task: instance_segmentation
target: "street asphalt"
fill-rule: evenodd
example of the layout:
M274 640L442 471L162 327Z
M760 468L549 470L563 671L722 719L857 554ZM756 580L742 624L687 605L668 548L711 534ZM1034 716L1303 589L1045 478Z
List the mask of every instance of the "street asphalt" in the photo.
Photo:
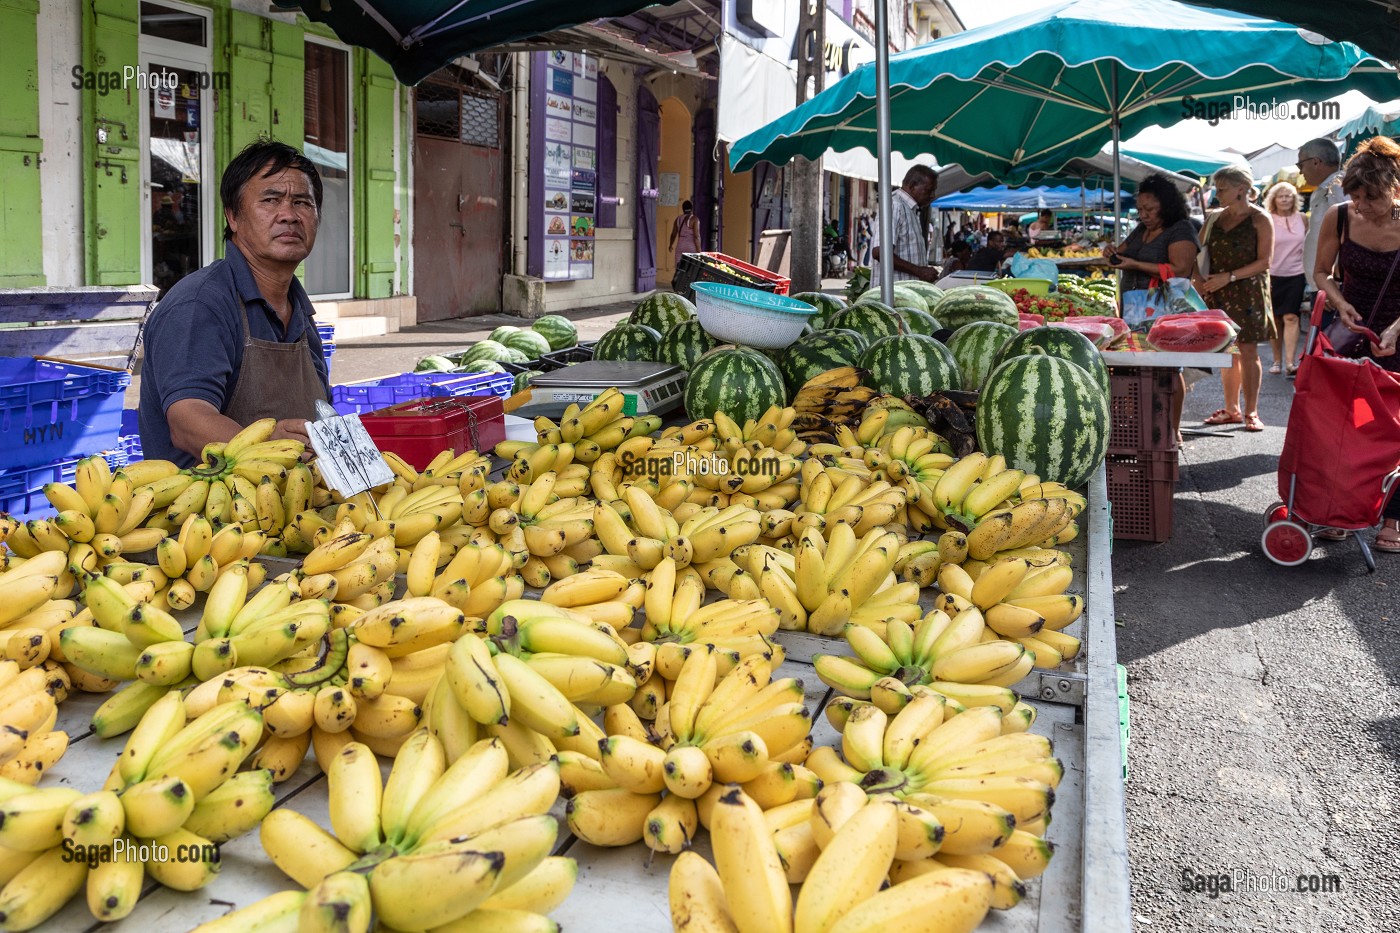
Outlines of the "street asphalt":
M1265 373L1260 409L1266 430L1212 429L1218 436L1188 436L1180 457L1172 539L1163 544L1115 541L1113 563L1120 662L1127 666L1131 713L1127 813L1135 927L1142 931L1379 931L1400 929L1393 882L1393 838L1400 809L1400 649L1392 633L1400 619L1400 555L1376 554L1378 572L1369 575L1356 542L1321 543L1302 567L1279 568L1260 551L1261 515L1276 496L1276 470L1292 395L1292 381ZM420 356L464 347L499 325L520 320L499 315L429 324L386 337L340 341L331 367L337 384L408 370ZM1186 398L1184 424L1189 430L1221 405L1220 379L1216 375L1195 383ZM598 337L631 309L622 304L572 313L584 340ZM1328 891L1297 891L1300 877Z

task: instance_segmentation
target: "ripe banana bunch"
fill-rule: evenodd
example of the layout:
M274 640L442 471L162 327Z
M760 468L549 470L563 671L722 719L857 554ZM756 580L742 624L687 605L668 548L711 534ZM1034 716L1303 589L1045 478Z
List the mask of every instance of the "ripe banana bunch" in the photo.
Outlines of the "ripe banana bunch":
M379 538L367 531L355 531L351 521L347 519L340 523L331 536L307 553L295 575L295 588L303 599L325 599L366 611L377 608L392 599L394 592L394 579L400 562L392 530ZM445 489L434 485L430 490Z
M514 459L522 455L528 457L543 445L569 443L575 445L575 459L582 463L593 463L602 452L614 450L626 440L651 434L660 428L662 419L655 415L634 417L623 414L624 396L617 388L610 388L581 408L573 404L567 407L559 424L544 416L534 419L538 443L506 441L496 447L496 454L504 459Z
M54 518L33 521L16 526L8 541L9 546L19 557L34 557L41 551L56 550L70 552L69 565L92 573L124 553L135 554L150 550L164 535L141 527L152 509L153 497L148 493L136 496L136 488L127 469L113 474L105 459L98 455L78 461L74 484L50 483L44 487L45 496L58 514Z
M967 539L965 534L956 530L945 530L935 539L916 539L908 541L901 545L894 569L903 581L914 582L921 588L933 585L940 569L944 563L963 564L967 559Z
M7 561L8 569L0 571L0 647L0 657L13 660L26 668L44 662L49 655L55 637L48 633L70 623L77 610L77 604L61 597L67 595L64 586L65 576L72 584L66 552L54 550L42 552L27 559L12 558Z
M575 462L577 452L574 444L566 442L536 445L533 450L527 447L514 450L511 463L506 472L506 478L512 482L524 485L531 483L538 477L548 472L561 472ZM510 451L510 447L502 448L498 445L497 451L504 449Z
M429 532L445 530L461 520L464 503L463 495L454 484L439 485L431 484L411 492L406 486L395 483L379 496L365 516L378 514L378 518L367 521L361 530L374 536L391 538L397 548L410 548Z
M641 578L668 556L674 560L678 568L713 560L731 553L735 547L755 542L761 533L758 511L742 506L731 506L726 509L696 508L682 524L671 512L662 508L638 486L632 485L623 490L622 503L599 502L594 511L594 531L611 560L594 558L592 566L615 570L633 579ZM630 523L619 509L630 513Z
M865 408L879 393L863 385L862 380L868 373L855 367L847 366L821 373L806 382L794 396L792 407L798 415L816 415L836 425L858 423Z
M590 568L556 580L543 590L540 597L542 602L564 608L598 622L607 623L621 634L631 627L637 610L642 608L647 590L644 584L632 581L617 572L597 567Z
M245 564L264 551L270 540L268 533L258 529L246 530L239 523L227 523L215 530L214 523L202 515L190 515L179 527L178 533L172 537L166 537L155 546L156 566L167 581L161 589L169 608L179 611L191 608L200 593L207 593L231 566L241 561ZM254 589L261 581L262 568L260 564L255 573Z
M809 458L803 465L800 504L795 507L794 527L814 527L829 535L835 525L845 524L853 527L859 537L894 522L908 502L905 490L875 476L864 464L851 464L845 467L828 467L819 460Z
M782 407L774 405L756 419L749 419L742 427L722 412L717 412L713 418L715 436L721 449L731 452L736 452L746 447L755 452L766 448L799 457L807 451L807 444L798 440L796 430L791 427L799 411L794 407Z
M1082 597L1065 592L1073 580L1071 567L1057 563L1035 568L1028 559L1017 557L996 560L982 568L975 580L958 564L945 564L938 570L938 582L945 601L971 604L983 613L988 632L997 637L1022 644L1032 656L1032 666L1051 670L1078 654L1080 640L1061 631L1078 619L1085 607Z
M0 780L16 784L33 785L65 754L69 737L64 731L54 731L58 703L68 695L68 681L61 668L38 666L23 667L13 659L0 660Z
M928 503L941 476L955 461L947 441L929 429L905 425L887 434L880 440L878 449L886 455L885 470L890 480L904 489L911 504L918 504L932 518L942 518L941 514L929 509Z
M526 726L557 742L577 734L577 717L571 705L610 706L629 702L638 687L628 646L613 626L557 604L518 598L504 603L484 622L492 656L488 662L477 645L454 646L455 673L448 671L456 683L481 683L481 679L465 669L469 658L474 656L482 674L505 685L509 709L498 710L491 695L487 719L477 719L475 707L467 709L478 722L497 722L514 714ZM547 721L551 716L561 720L555 725ZM490 677L493 664L498 677Z
M900 546L898 536L875 528L859 539L851 526L840 522L831 528L829 542L815 527L804 528L789 567L785 558L766 553L760 593L777 607L789 626L800 620L803 630L828 636L841 634L849 623L869 627L880 635L887 620L918 618L918 586L896 582L893 570Z
M1001 552L1036 546L1052 548L1059 543L1066 543L1078 535L1074 520L1086 505L1083 497L1056 484L1042 483L1028 477L1022 481L1024 488L1013 494L1020 499L1015 505L996 508L982 514L976 525L967 532L969 558L985 561ZM975 485L966 495L970 498L978 493ZM994 496L1000 489L988 494Z
M468 450L459 455L450 448L441 452L420 472L393 452L382 452L383 459L395 474L394 485L402 486L409 492L417 492L431 485L454 486L464 496L487 485L487 480L493 468L489 455L473 450Z
M643 641L656 644L654 668L664 680L675 681L690 652L684 649L708 645L720 654L721 675L741 659L753 655L764 656L775 666L783 660L782 649L770 638L780 626L780 611L762 598L719 600L705 605L706 579L698 568L678 568L674 559L665 558L652 570L644 594L645 621L640 636Z
M505 744L493 738L480 741L449 763L443 744L427 729L417 729L403 744L386 782L371 748L355 741L339 748L327 769L331 833L293 809L279 808L262 821L261 842L271 861L309 893L299 900L278 895L233 914L201 929L246 930L254 919L269 915L292 917L277 928L316 929L350 921L353 929L368 929L371 915L397 929L420 930L490 921L509 911L548 912L567 897L577 870L571 859L549 857L557 839L557 821L547 813L560 793L558 766L553 760L511 771Z
M509 506L496 509L489 514L488 525L505 547L515 555L523 549L525 558L519 571L528 587L545 588L557 576L564 577L577 570L577 561L564 553L567 548L580 545L592 538L594 526L594 501L584 496L561 498L554 493L559 474L551 471L539 476L527 486L519 487L520 493L516 501Z

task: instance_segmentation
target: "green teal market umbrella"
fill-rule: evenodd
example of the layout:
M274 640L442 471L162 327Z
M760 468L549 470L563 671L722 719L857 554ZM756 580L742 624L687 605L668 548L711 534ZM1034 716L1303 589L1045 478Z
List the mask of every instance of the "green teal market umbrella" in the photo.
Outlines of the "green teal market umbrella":
M1396 15L1395 4L1389 0L1332 0L1326 4L1314 0L1186 0L1196 5L1238 11L1292 23L1336 40L1352 42L1369 52L1393 63L1400 61L1400 18Z
M1247 166L1247 161L1241 156L1227 153L1198 151L1177 147L1161 145L1129 144L1121 148L1122 153L1137 159L1154 163L1175 172L1185 172L1202 177L1213 175L1215 171L1228 166Z
M311 21L328 24L343 42L369 49L387 62L401 81L412 86L459 56L599 19L622 16L654 4L637 0L275 0L276 7L301 10Z
M1024 184L1035 166L1051 172L1075 156L1093 156L1104 144L1155 125L1171 125L1183 119L1186 102L1228 106L1238 94L1254 100L1322 100L1354 88L1379 101L1400 95L1400 78L1387 66L1352 44L1335 42L1291 26L1236 12L1209 10L1168 0L1077 0L953 35L888 58L891 149L911 156L930 151L942 164L959 163L970 175L986 171L1005 184ZM781 118L736 142L730 151L732 168L745 171L762 160L782 164L798 155L814 159L827 150L877 149L877 68L867 64Z
M1344 157L1349 157L1360 143L1377 135L1395 136L1400 134L1400 114L1392 113L1387 114L1371 106L1355 118L1345 123L1332 133L1340 142L1344 150Z

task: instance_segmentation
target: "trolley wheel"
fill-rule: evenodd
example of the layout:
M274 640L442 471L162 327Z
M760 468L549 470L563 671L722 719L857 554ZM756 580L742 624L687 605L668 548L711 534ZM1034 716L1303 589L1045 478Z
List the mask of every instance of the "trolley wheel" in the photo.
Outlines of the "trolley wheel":
M1267 525L1261 536L1261 546L1266 556L1273 562L1282 566L1295 566L1303 563L1309 558L1312 548L1312 539L1306 527L1292 520L1282 520Z
M1264 511L1263 516L1264 524L1267 526L1274 523L1285 520L1289 517L1286 503L1280 500L1277 500Z

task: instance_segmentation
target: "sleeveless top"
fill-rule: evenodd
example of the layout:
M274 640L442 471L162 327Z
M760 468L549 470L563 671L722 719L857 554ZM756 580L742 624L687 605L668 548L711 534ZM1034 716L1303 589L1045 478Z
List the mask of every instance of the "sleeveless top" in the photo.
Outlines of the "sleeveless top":
M677 255L684 253L693 253L701 251L698 232L698 218L693 213L680 215L675 222L678 229L678 236L676 246Z
M1265 272L1226 285L1206 297L1208 304L1225 311L1239 327L1238 343L1259 343L1275 338L1277 331L1271 308L1269 273ZM1228 231L1222 228L1218 215L1209 232L1208 242L1211 274L1226 273L1253 263L1258 255L1258 238L1252 213Z
M1274 243L1270 274L1275 277L1292 276L1306 273L1303 263L1303 252L1306 233L1304 216L1299 212L1288 216L1271 215L1274 228Z
M1360 314L1362 322L1378 333L1395 322L1400 315L1400 269L1397 269L1384 295L1379 294L1399 251L1376 251L1356 243L1344 233L1338 255L1338 261L1342 274L1341 288L1343 296ZM1400 371L1400 355L1379 358L1371 357L1370 344L1365 343L1363 356L1372 359L1384 368L1393 371ZM1348 222L1345 204L1339 213L1339 220L1345 232Z

